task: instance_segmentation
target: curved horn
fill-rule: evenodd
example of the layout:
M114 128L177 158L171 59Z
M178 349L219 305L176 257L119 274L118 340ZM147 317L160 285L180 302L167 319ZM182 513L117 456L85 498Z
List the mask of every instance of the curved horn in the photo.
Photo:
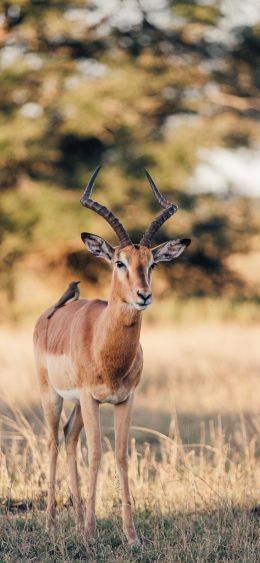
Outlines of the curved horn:
M178 209L177 205L172 203L168 202L160 192L155 184L148 171L145 168L145 173L147 178L154 193L158 202L165 210L160 213L151 223L149 227L146 230L140 242L140 245L150 248L151 244L151 241L155 234L166 220L168 220Z
M92 175L80 200L81 204L86 207L94 211L101 216L108 222L115 232L119 240L121 248L131 244L133 244L128 234L119 220L115 215L104 206L95 201L91 200L91 194L94 183L101 166L98 166Z

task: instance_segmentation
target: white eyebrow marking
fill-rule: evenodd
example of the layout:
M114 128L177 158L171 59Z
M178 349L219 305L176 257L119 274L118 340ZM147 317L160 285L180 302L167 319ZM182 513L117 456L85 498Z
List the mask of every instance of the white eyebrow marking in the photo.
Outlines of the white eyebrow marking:
M129 266L128 261L124 254L124 253L121 252L117 260L116 261L116 262L121 261L128 267Z

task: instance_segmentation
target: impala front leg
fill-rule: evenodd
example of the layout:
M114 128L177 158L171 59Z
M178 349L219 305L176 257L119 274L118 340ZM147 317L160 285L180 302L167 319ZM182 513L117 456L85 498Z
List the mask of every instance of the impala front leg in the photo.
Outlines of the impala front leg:
M128 439L131 421L134 393L123 403L116 405L114 410L115 424L115 455L119 473L120 483L122 491L122 508L123 528L129 544L140 544L136 533L132 515L132 511L130 494L128 476Z
M80 398L81 408L84 426L86 434L88 450L89 468L89 489L86 522L86 535L87 539L91 539L94 535L96 526L95 515L96 493L96 489L98 472L101 460L101 444L100 431L99 408L99 403L93 398L89 392L82 390Z

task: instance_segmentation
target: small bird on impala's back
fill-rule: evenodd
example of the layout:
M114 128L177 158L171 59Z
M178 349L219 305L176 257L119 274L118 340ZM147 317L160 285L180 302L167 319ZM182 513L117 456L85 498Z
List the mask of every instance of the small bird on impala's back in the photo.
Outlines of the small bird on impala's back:
M74 281L69 284L69 285L67 289L54 306L52 311L48 314L47 318L50 319L56 311L58 309L66 304L69 300L74 300L72 301L79 299L80 294L80 290L78 286L79 282L81 281Z

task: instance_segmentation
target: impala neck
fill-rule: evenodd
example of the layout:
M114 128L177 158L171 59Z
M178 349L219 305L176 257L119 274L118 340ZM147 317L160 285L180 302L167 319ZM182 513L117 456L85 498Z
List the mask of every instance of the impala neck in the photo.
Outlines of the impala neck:
M141 312L124 302L119 293L117 285L112 282L111 289L107 307L102 317L99 333L99 339L98 352L101 356L104 371L109 372L114 381L124 377L135 361L139 343L142 316Z
M120 288L117 283L116 284L113 279L110 290L110 294L106 313L110 323L116 328L118 326L122 328L131 327L139 328L139 333L141 324L142 316L141 312L134 308L133 306L126 303L120 293Z

